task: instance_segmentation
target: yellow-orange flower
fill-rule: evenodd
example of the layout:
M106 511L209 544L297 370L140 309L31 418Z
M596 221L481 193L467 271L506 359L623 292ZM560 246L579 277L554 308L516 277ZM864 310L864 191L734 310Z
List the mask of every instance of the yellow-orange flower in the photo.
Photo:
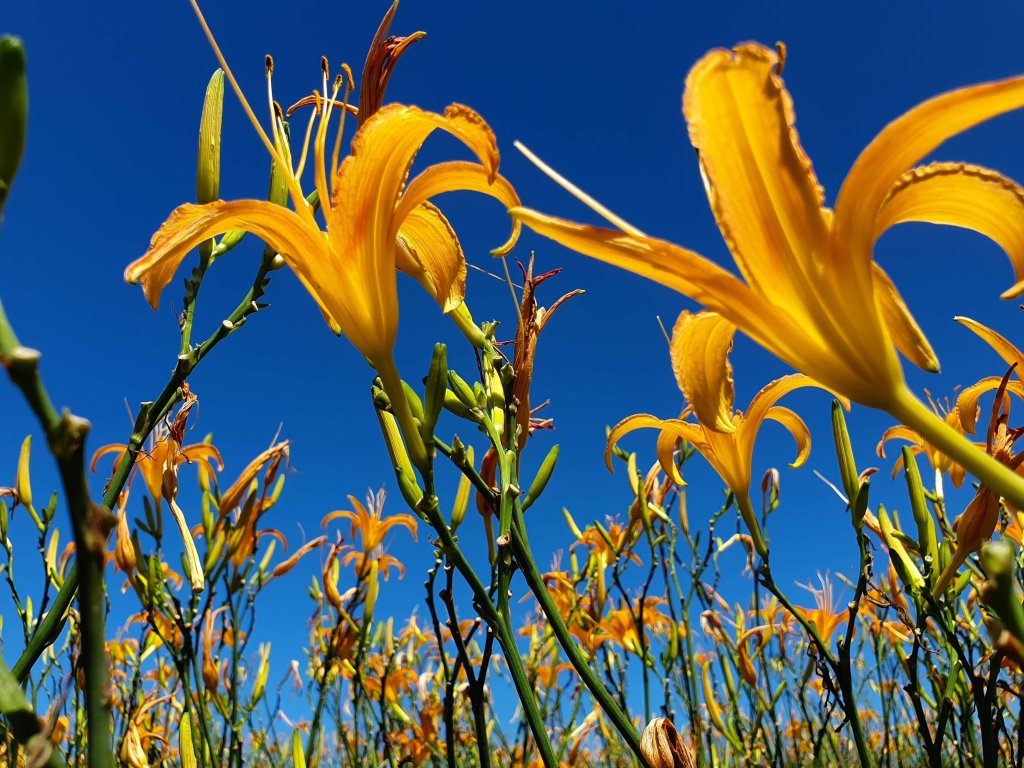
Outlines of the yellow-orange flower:
M872 260L873 244L887 229L900 222L921 221L967 227L990 237L1007 252L1017 277L1004 298L1024 293L1024 189L994 171L957 162L914 167L947 139L988 119L1024 105L1024 77L963 88L924 102L887 126L859 156L838 195L834 212L824 206L824 193L796 136L793 102L781 79L785 48L774 51L754 42L730 50L714 49L695 65L687 77L683 108L714 213L743 280L694 252L648 236L577 191L577 195L620 229L612 230L580 225L521 208L509 213L536 231L585 254L649 277L694 299L722 315L771 352L829 388L865 405L882 408L908 423L990 485L1024 505L1024 482L962 439L908 392L895 349L923 368L937 370L937 359L892 282Z
M512 186L497 173L499 157L495 136L484 120L467 106L451 105L442 115L399 104L385 105L363 121L352 140L351 153L338 165L338 149L348 106L337 98L348 77L339 75L331 86L327 64L322 65L322 92L314 101L321 120L312 133L315 187L327 227L322 229L300 183L308 147L295 159L286 140L278 106L271 100L272 140L264 132L241 91L193 0L194 6L233 88L288 186L295 210L262 200L215 201L204 205L184 204L175 210L157 232L145 254L126 268L125 279L140 284L154 309L185 256L203 241L238 228L255 234L281 255L314 298L333 331L344 334L379 371L415 458L421 458L422 449L406 409L392 355L398 324L396 267L414 276L449 313L461 309L464 300L466 263L461 246L448 220L428 199L451 190L472 190L493 196L510 208L520 204ZM406 184L413 160L428 136L439 129L456 137L472 151L479 162L450 162L433 165ZM337 141L328 143L329 120L337 109L341 114ZM494 253L507 253L519 235L517 223L509 241ZM268 87L273 63L268 60Z
M636 414L621 421L610 431L606 451L606 462L611 469L611 449L624 435L636 429L650 427L662 430L658 442L658 457L665 472L679 483L684 484L673 459L676 442L681 439L690 443L712 466L736 497L737 505L751 533L755 548L762 557L767 557L767 549L754 513L749 491L751 480L754 442L765 419L777 421L791 432L798 444L798 454L791 466L798 467L805 461L810 449L810 433L803 421L793 411L775 404L782 396L799 387L812 386L816 383L802 374L789 375L767 385L753 398L746 413L734 409L734 395L731 366L728 361L735 328L731 323L715 313L703 312L693 315L683 311L674 329L671 345L673 365L680 387L698 421L686 421L687 412L680 419L663 419L647 414Z

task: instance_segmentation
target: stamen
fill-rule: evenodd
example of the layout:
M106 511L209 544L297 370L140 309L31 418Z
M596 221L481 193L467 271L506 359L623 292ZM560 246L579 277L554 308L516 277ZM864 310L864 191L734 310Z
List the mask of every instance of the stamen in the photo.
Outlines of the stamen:
M296 177L301 178L304 168L306 160L311 136L316 117L321 113L320 98L318 94L314 92L313 96L315 107L311 114L308 122L302 147L301 155L296 172Z
M293 168L292 156L290 146L287 135L285 131L283 110L280 105L275 101L272 106L273 107L275 136L280 144L282 155L285 159L289 168ZM297 174L292 173L293 178L297 178Z
M593 198L566 179L549 166L520 142L516 141L513 145L530 160L538 169L603 218L629 235L636 237L646 237L643 232L612 212Z
M333 183L338 171L340 152L346 117L349 110L348 100L355 87L354 79L350 66L343 62L342 69L346 76L346 87L342 111L339 121L339 126L332 155L331 166L331 178Z

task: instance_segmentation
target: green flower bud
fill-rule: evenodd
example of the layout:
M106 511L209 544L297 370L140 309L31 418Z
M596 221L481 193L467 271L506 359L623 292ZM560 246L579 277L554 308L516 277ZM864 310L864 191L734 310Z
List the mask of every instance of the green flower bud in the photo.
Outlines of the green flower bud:
M22 43L17 37L5 36L0 39L0 214L23 155L27 128L28 98L25 51Z
M559 445L554 445L549 452L543 461L522 503L522 508L525 512L539 497L546 487L549 480L556 465L560 450Z
M218 68L213 74L207 86L202 112L199 133L197 160L196 193L197 202L203 204L215 201L219 198L222 120L224 95L224 72Z

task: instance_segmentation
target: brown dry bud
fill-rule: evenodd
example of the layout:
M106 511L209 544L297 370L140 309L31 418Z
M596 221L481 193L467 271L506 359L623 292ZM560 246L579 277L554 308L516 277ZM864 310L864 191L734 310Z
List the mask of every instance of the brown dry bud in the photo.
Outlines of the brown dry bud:
M656 718L650 722L644 730L641 739L641 752L650 768L693 768L695 764L693 756L671 721L666 718Z

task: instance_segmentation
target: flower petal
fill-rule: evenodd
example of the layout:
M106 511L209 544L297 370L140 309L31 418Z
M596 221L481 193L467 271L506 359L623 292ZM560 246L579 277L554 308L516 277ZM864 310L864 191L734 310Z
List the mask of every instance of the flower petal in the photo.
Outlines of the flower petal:
M961 430L966 434L975 434L979 413L978 402L982 394L999 389L1002 384L1002 378L993 376L983 379L975 384L965 388L957 395L956 404L957 415Z
M959 163L935 163L912 169L897 180L875 220L875 238L894 225L911 221L950 225L972 229L990 238L1003 248L1010 260L1015 273L1015 285L1002 294L1002 298L1013 298L1024 292L1024 190L1018 184L994 171L976 166Z
M710 52L693 67L686 80L683 108L692 144L697 149L711 205L719 225L747 282L759 293L776 297L777 304L799 306L817 293L828 230L822 211L823 193L797 137L792 101L780 78L781 65L778 53L756 43L747 43L730 50L718 49Z
M605 455L605 462L608 469L612 471L611 457L613 448L621 438L630 432L644 428L656 428L668 432L676 437L687 441L695 445L706 445L702 428L698 425L675 419L663 420L649 414L636 414L623 419L610 430L607 440ZM674 476L678 473L670 472L663 462L663 469Z
M169 284L185 256L203 241L233 229L244 229L262 239L288 262L319 305L326 318L334 325L331 313L324 304L325 285L333 280L326 240L321 232L308 224L295 213L279 205L259 200L242 200L230 202L217 201L203 205L185 204L174 210L154 236L145 255L128 266L125 271L125 279L132 284L141 282L145 296L154 309L158 308L162 290Z
M992 347L995 352L1009 365L1015 365L1018 377L1024 376L1024 353L1002 335L990 328L972 319L958 315L955 320L972 331Z
M701 312L695 315L684 311L679 317L673 331L670 348L673 369L678 383L699 422L708 428L721 432L733 432L737 429L733 421L734 385L728 355L732 349L735 326L715 313Z
M465 257L455 232L446 218L437 207L425 201L405 217L398 235L399 248L397 253L396 264L400 270L413 277L441 304L444 312L449 312L461 305L465 297L466 265Z
M768 410L765 418L775 421L781 424L789 431L796 441L798 450L796 458L789 466L793 468L797 468L803 465L809 455L811 447L811 436L807 425L796 413L789 409L781 406L776 406Z
M872 280L874 288L884 320L896 347L905 357L922 369L932 372L938 372L939 366L936 354L911 313L893 282L877 263L872 262Z
M394 271L399 247L396 242L400 221L396 214L412 163L425 140L436 129L445 130L464 142L475 154L491 179L496 175L498 163L496 140L488 125L470 108L452 105L441 115L397 103L382 108L366 120L353 138L351 154L342 162L335 180L331 205L325 212L332 250L342 262L339 266L347 278L344 282L335 280L328 305L345 309L346 317L338 319L351 341L372 360L390 354L398 324L397 286Z
M510 182L501 175L492 175L488 169L480 164L458 161L454 161L430 166L409 183L396 214L396 221L401 225L405 216L423 202L440 194L460 190L472 191L492 196L509 208L514 208L520 205L519 197ZM503 245L491 252L493 256L501 256L511 251L518 239L521 227L519 222L515 220L511 236Z
M933 98L915 107L885 127L857 158L839 193L835 209L835 224L840 238L850 240L855 254L860 249L869 255L871 240L875 233L874 220L887 196L903 174L948 139L980 123L1004 113L1024 106L1024 76L982 84L951 91Z
M810 386L821 387L821 385L809 377L803 374L789 374L771 382L760 390L750 402L749 408L743 417L743 430L751 430L756 433L763 419L767 417L770 410L781 397L797 389Z

